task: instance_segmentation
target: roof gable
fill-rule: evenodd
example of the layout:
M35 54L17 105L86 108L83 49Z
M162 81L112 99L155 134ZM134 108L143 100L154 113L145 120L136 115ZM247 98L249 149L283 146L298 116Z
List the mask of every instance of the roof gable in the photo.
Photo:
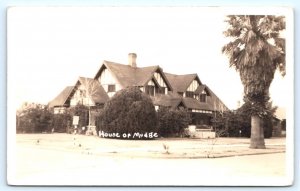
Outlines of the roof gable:
M65 87L63 91L51 101L48 103L49 107L64 106L66 103L70 95L74 88L74 86L68 86L66 87Z
M125 88L126 87L130 86L135 85L135 68L133 68L130 66L108 61L104 61L102 65L96 75L94 79L96 79L100 77L101 73L105 68L108 69L113 76L118 82L122 86Z
M134 86L144 86L152 79L155 72L159 72L164 79L167 85L169 90L172 90L172 87L168 80L158 65L154 66L144 67L138 68L140 67L130 67L132 66L117 63L108 61L104 61L102 65L96 75L94 79L96 79L100 77L102 71L106 68L107 68L118 82L120 84L125 88L125 87Z
M84 86L85 89L90 96L90 97L95 104L100 103L105 103L109 98L107 94L99 82L100 81L91 78L81 77L80 76L75 86L76 89L80 84Z
M157 80L154 75L156 72L159 73L167 87L170 92L171 90L172 92L173 88L162 70L159 66L150 66L152 67L147 67L139 68L137 71L136 75L136 79L139 85L142 86L146 85L150 80L154 79L155 82Z
M201 94L204 90L208 96L211 96L211 90L205 85L202 85L198 86L198 87L195 91L196 94Z
M170 83L174 90L174 91L179 92L185 92L193 81L193 80L197 80L200 85L202 84L197 74L191 74L179 75L167 73L165 73L165 75Z

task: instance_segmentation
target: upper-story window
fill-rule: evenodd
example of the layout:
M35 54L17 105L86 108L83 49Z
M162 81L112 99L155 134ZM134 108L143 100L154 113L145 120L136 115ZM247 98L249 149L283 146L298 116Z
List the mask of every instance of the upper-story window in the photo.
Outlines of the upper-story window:
M155 94L156 87L155 89L155 82L154 84L153 80L150 80L146 86L145 87L145 93L151 96L154 96Z
M108 85L108 92L115 92L116 90L116 88L114 84L110 85Z
M155 87L155 93L160 94L165 94L165 89L167 88L163 87Z
M145 85L145 93L151 96L154 96L155 87L151 85L147 85L146 87Z
M206 97L207 97L206 93L202 93L201 95L200 93L200 102L206 102Z
M186 97L194 98L194 92L192 91L186 91Z

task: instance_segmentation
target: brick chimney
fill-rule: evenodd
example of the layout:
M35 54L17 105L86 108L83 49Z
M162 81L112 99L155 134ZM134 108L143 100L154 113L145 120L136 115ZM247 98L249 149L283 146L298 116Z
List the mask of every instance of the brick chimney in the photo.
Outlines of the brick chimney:
M137 55L136 53L129 53L128 56L128 65L132 67L136 67L135 68L137 67L136 61Z

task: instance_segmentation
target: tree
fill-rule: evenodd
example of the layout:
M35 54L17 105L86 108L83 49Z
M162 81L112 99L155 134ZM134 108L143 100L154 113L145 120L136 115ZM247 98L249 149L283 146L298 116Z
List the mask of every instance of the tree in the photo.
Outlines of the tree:
M17 120L16 129L17 133L35 133L50 132L51 130L51 126L53 117L52 113L48 107L44 105L31 103L32 104L27 104L27 107L17 111L17 116L16 114Z
M240 78L244 87L244 102L251 104L251 133L250 148L265 148L263 129L261 122L262 118L268 114L267 104L270 98L269 95L269 88L274 76L275 71L278 69L284 77L285 73L285 39L281 37L281 33L285 28L285 18L281 16L241 15L234 16L228 16L227 22L228 24L228 29L224 31L224 35L231 38L231 41L222 48L222 52L228 56L229 60L229 66L235 68L239 72Z
M99 82L93 79L81 77L80 80L81 86L82 84L82 90L81 88L82 94L82 104L84 103L88 108L88 126L89 126L93 125L91 123L91 106L95 106L95 104L93 100L93 98L98 92Z
M69 127L71 127L72 121L72 117L68 109L67 111L66 109L64 113L62 113L54 114L53 116L52 123L52 127L54 131L54 132L63 133L68 133Z
M145 94L137 87L131 87L118 91L105 105L103 110L98 118L99 130L108 133L117 133L120 135L125 134L129 134L133 135L135 133L145 134L146 133L157 133L157 122L155 108L150 97ZM123 138L122 136L119 138Z

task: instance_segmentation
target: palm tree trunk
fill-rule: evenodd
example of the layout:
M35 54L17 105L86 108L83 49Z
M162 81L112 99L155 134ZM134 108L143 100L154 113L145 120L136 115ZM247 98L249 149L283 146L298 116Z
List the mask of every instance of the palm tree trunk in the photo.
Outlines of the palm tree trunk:
M251 133L250 148L255 149L265 149L264 134L263 128L261 124L261 118L258 116L257 115L253 115L252 117L251 115Z

